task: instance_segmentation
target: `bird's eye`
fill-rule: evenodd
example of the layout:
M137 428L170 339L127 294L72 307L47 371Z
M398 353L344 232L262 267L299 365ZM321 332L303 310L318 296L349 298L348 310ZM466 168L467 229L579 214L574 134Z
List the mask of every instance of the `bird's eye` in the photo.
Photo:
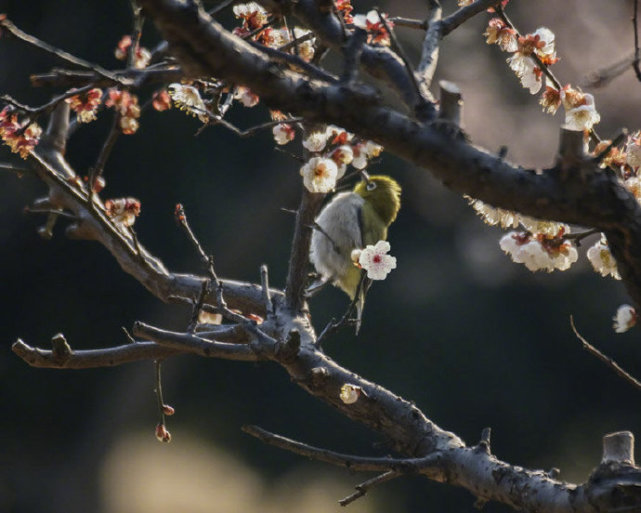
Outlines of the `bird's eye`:
M366 188L368 191L372 191L376 189L377 185L374 181L370 181L366 183Z

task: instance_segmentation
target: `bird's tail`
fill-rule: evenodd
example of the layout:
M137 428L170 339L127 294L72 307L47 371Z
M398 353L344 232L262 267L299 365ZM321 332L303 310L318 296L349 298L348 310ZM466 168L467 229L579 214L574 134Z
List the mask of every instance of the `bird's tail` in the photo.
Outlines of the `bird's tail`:
M358 299L356 303L356 313L355 334L358 335L362 322L362 317L365 301L365 297L368 290L371 284L371 280L365 277L364 276L358 295Z

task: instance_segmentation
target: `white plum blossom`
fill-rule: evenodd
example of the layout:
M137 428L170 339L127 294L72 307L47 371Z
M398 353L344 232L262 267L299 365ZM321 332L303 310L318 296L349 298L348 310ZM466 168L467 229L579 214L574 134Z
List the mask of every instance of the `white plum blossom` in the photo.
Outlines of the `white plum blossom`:
M641 177L633 175L623 181L624 187L634 195L637 201L641 201Z
M549 236L555 236L560 232L567 234L571 231L569 225L550 221L545 221L527 216L521 216L519 218L520 223L525 229L531 233L543 234Z
M507 210L493 207L479 200L468 197L467 198L470 204L481 218L482 218L484 222L492 226L497 225L503 228L517 228L519 225L520 217L517 213Z
M358 401L361 394L363 394L362 388L356 385L349 384L345 383L341 388L340 394L339 396L342 402L346 404L353 404Z
M602 236L601 240L596 243L587 250L587 257L596 272L605 277L609 275L618 280L622 279L618 271L616 261L611 253L606 238Z
M290 125L286 123L282 123L273 127L272 131L275 142L279 145L284 145L292 141L295 137L295 132L294 128Z
M237 86L234 92L233 98L241 102L245 107L250 108L256 106L259 102L259 98L256 94L252 93L248 87L242 86Z
M262 6L255 2L249 2L247 3L234 5L232 10L234 14L237 18L246 18L257 13L266 15L267 13Z
M138 199L131 197L125 197L127 198L107 199L104 204L106 214L121 231L127 231L126 229L134 225L137 216L139 216L141 211L141 204Z
M309 62L313 59L315 50L315 39L313 37L302 42L297 45L298 54L301 58L307 62ZM306 29L298 27L294 27L293 32L295 40L301 38L312 32Z
M511 257L514 262L523 264L531 271L544 270L551 272L555 270L567 270L578 258L578 252L570 241L562 241L557 238L549 239L541 234L534 236L528 233L510 232L501 238L499 247Z
M300 173L303 178L303 182L308 191L315 193L327 193L333 190L336 184L338 169L337 165L332 159L321 157L313 157L305 164L300 168Z
M313 131L304 138L302 143L305 149L313 153L321 152L325 147L327 143L328 139L328 135L327 130L322 131Z
M383 147L371 141L365 141L367 142L358 143L353 146L353 157L352 166L357 169L361 170L367 167L368 161L370 158L374 158L379 156L383 149Z
M570 88L562 88L560 93L562 103L565 109L565 127L570 130L574 130L578 131L589 130L596 124L600 122L600 116L595 107L594 97L590 94L586 93Z
M385 279L391 270L396 268L396 258L387 254L391 248L390 244L386 241L381 240L374 245L367 245L360 253L358 257L358 264L367 271L367 278L374 280L381 280Z
M194 116L204 123L208 123L209 119L208 111L203 101L197 88L193 86L179 83L172 83L167 88L169 95L173 101L175 106L181 110L185 111Z
M632 306L628 305L621 305L617 310L616 314L613 318L613 328L616 333L623 333L627 331L635 325L636 325L638 318L636 311Z

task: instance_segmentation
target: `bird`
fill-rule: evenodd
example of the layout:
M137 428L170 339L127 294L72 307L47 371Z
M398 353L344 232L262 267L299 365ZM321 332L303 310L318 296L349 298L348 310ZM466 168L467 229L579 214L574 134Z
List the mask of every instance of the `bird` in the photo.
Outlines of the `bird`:
M366 281L359 287L361 280L361 272L352 259L352 252L356 249L362 249L379 241L387 239L388 229L396 218L401 206L401 187L394 179L386 175L369 175L362 173L363 179L356 184L352 191L336 193L316 217L310 245L310 260L319 276L321 285L329 282L341 289L353 300L359 294L356 303L356 334L360 328L365 297L370 282Z

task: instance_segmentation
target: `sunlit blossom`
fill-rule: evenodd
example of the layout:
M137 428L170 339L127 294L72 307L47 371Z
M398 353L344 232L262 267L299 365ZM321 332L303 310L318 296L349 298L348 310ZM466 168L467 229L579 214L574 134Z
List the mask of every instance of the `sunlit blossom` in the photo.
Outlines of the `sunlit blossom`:
M341 388L339 396L341 400L344 404L353 404L357 402L360 396L363 392L361 387L356 385L349 384L345 383Z
M332 159L321 157L313 157L305 164L300 168L300 173L303 178L303 183L307 190L313 193L327 193L331 191L335 188L338 172L338 168L336 164Z
M384 280L387 276L397 265L395 257L387 254L391 249L390 244L386 241L381 240L374 245L367 245L360 253L358 257L358 263L363 269L367 271L367 277L372 280Z
M173 83L168 86L168 93L172 100L175 106L181 110L186 112L191 115L197 117L201 122L206 123L209 121L209 117L207 108L200 95L200 93L196 87L190 85L177 83Z
M613 328L616 333L624 333L636 325L638 318L636 311L632 306L625 304L619 307L613 319Z
M545 270L549 272L556 270L567 270L578 258L578 253L571 241L563 240L561 236L551 237L540 234L533 235L527 232L510 232L500 239L500 248L507 253L514 262L524 264L530 271Z
M616 261L611 253L605 237L600 237L602 238L587 250L587 257L595 271L604 277L610 276L617 280L622 279L618 271Z

